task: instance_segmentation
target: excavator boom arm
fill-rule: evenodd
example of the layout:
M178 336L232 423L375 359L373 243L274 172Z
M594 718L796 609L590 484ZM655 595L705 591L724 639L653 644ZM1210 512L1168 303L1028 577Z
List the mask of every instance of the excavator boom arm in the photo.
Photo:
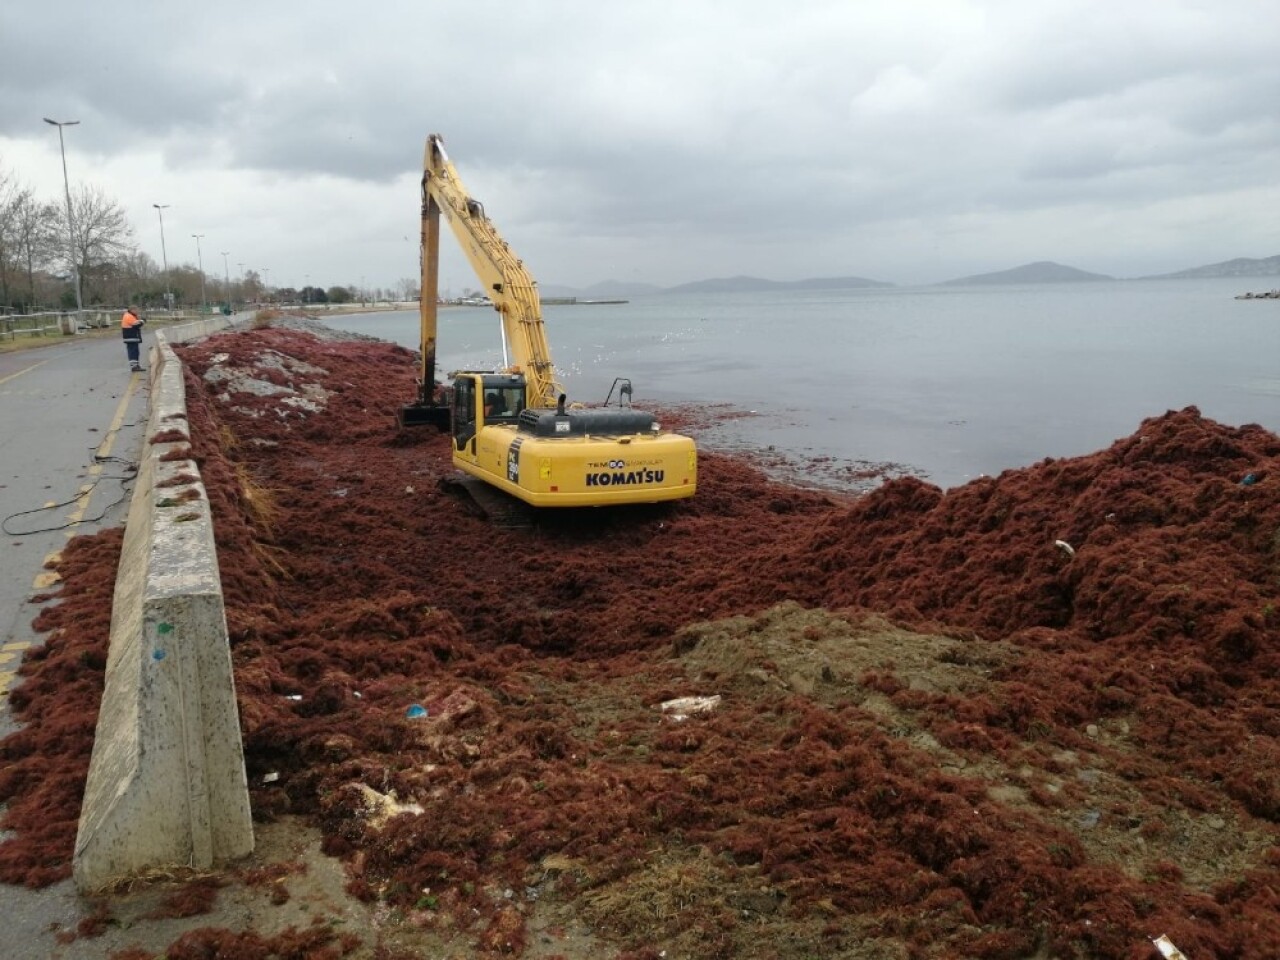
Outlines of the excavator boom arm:
M469 195L446 153L440 135L427 138L421 185L422 215L422 377L419 401L400 410L402 426L433 425L451 434L452 462L464 474L535 507L580 507L662 502L694 496L697 477L697 454L693 439L663 430L654 415L631 409L568 407L552 366L536 284L486 215L483 206ZM441 216L445 217L488 296L500 314L510 368L500 371L462 371L455 374L449 404L437 403L434 384Z
M444 149L442 137L435 133L428 137L424 157L422 185L422 302L424 362L430 333L430 347L434 366L435 325L434 309L438 283L438 213L442 211L469 262L502 319L503 330L512 363L511 371L525 374L528 406L553 409L564 388L556 381L542 317L540 300L535 282L490 221L480 203L470 197ZM432 298L429 329L427 297Z

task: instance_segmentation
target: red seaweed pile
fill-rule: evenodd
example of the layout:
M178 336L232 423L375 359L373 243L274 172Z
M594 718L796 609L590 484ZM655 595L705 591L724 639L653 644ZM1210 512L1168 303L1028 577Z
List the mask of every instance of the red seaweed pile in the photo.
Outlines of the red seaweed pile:
M1145 421L1135 434L1092 456L1041 463L946 492L908 477L856 498L799 490L767 479L740 456L701 455L698 497L665 507L550 513L523 529L490 524L438 485L451 470L447 437L397 431L393 412L413 396L414 356L387 343L322 339L293 329L259 329L218 336L184 349L194 450L213 506L255 815L304 814L323 827L327 852L345 859L353 893L397 909L409 924L466 931L484 956L524 953L530 912L561 903L637 958L673 948L693 957L1148 957L1163 932L1192 957L1260 960L1280 954L1280 645L1280 439L1258 426L1223 427L1190 408ZM26 773L0 783L10 825L26 831L14 798L32 779L31 757L60 749L37 711L25 710L27 744L0 746ZM102 663L96 651L81 665L83 696L91 697ZM659 705L686 696L706 697L682 721ZM21 862L23 833L0 847L0 866ZM66 570L65 608L80 580Z
M118 528L68 541L58 568L64 583L57 604L43 608L33 626L45 634L44 643L29 650L18 674L25 679L9 693L9 707L25 726L0 741L0 803L5 803L0 829L19 831L0 845L0 882L39 888L71 875L71 859L104 682L113 592L124 531Z

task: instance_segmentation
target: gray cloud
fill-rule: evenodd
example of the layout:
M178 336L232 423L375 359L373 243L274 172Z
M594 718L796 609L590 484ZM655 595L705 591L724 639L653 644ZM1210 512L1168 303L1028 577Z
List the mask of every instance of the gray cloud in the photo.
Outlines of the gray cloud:
M1004 0L894 4L716 2L546 3L296 4L94 3L75 1L0 13L7 62L0 83L0 164L49 146L42 115L81 119L70 146L85 179L103 179L144 214L158 192L199 229L216 229L283 273L375 274L388 281L414 272L417 170L426 133L443 132L464 178L544 282L589 283L610 274L670 284L714 273L755 272L779 278L843 272L918 282L1049 258L1121 275L1280 251L1280 234L1265 213L1280 161L1280 68L1270 47L1280 12L1254 2L1021 3ZM1195 210L1196 239L1180 234L1179 206Z

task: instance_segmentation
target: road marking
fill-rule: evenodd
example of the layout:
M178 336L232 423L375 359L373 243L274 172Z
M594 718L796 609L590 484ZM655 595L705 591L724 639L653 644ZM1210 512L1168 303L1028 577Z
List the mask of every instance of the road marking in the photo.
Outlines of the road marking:
M89 476L97 478L101 473L103 468L100 460L109 456L122 425L130 402L140 382L140 374L134 373L130 378L128 385L118 405L106 436L95 452L95 462L88 470ZM95 484L91 483L81 488L81 493L76 502L76 507L68 517L69 524L73 528L81 522L87 510ZM68 531L68 537L74 534Z
M28 641L11 641L0 647L0 663L8 663L17 657L18 653L29 648L32 644ZM9 694L8 688L17 675L17 670L0 670L0 697L5 697Z
M99 458L105 458L109 456L123 423L130 402L140 382L140 376L135 373L131 378L117 407L106 435L95 451L95 461L88 469L87 474L95 479L101 474L103 466ZM75 501L75 507L67 517L67 528L63 534L69 539L77 534L75 528L82 522L86 513L97 481L81 486L79 495ZM61 575L55 571L45 570L33 579L33 589L44 590L61 581ZM45 565L58 562L62 554L56 551L45 558ZM46 507L57 506L56 502L49 502Z
M131 377L125 392L118 405L107 434L96 453L99 457L105 457L109 455L125 417L128 405L141 380L140 373L134 373ZM101 469L100 464L94 464L97 469Z
M0 379L0 385L8 382L34 370L41 366L50 362L54 358L50 358L38 362L28 367Z

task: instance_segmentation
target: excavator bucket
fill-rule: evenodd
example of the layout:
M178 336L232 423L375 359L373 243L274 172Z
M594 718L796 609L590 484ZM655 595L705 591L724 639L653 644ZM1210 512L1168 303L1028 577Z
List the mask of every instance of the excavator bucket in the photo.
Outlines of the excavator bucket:
M442 432L448 432L451 428L450 408L445 406L417 403L403 406L396 415L400 428L405 428L427 426L433 426Z

